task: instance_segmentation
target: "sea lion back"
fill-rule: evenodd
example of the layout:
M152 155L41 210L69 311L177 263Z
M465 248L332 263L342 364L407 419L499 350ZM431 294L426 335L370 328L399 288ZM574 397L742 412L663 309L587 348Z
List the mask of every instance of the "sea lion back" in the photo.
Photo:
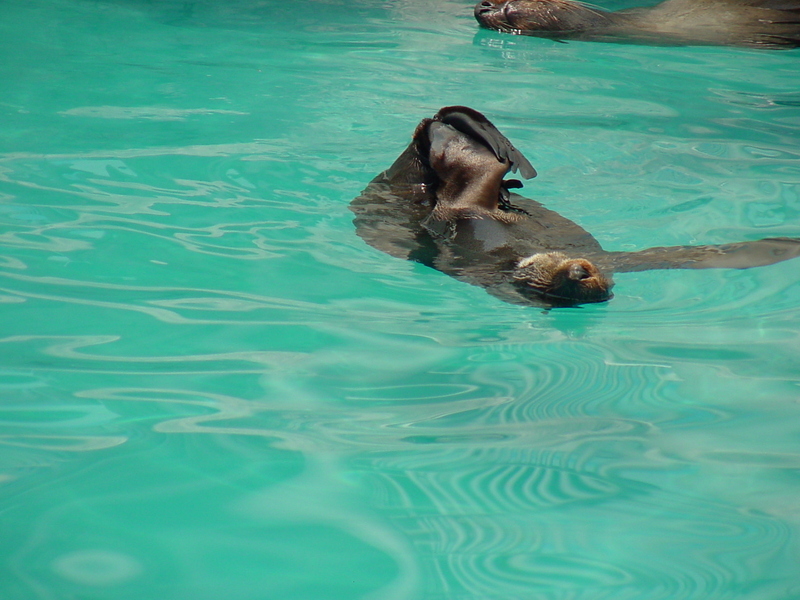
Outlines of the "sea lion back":
M680 40L685 40L686 44L720 45L772 48L800 46L800 0L667 0L651 8L639 8L620 11L615 14L624 15L643 30Z

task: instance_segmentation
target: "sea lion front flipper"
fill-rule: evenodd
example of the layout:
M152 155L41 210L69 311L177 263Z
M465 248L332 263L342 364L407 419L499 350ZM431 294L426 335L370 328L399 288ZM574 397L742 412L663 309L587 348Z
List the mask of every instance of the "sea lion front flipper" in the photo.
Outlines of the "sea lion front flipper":
M727 268L742 269L769 265L800 256L800 239L792 238L769 238L755 241L719 245L662 247L652 248L636 252L609 252L602 262L608 261L611 268L617 272L629 272L662 269L688 269Z
M478 141L491 150L500 162L507 162L510 166L509 170L513 172L519 172L524 179L536 178L537 172L531 164L519 150L481 113L473 109L462 106L449 106L439 110L434 119L451 126L461 132Z
M362 193L351 201L349 208L355 215L354 222L358 236L371 246L392 256L403 259L410 259L411 255L420 251L422 237L430 237L426 231L420 227L420 222L430 210L426 202L421 200L416 187L404 185L394 186L386 182L379 177L372 181Z

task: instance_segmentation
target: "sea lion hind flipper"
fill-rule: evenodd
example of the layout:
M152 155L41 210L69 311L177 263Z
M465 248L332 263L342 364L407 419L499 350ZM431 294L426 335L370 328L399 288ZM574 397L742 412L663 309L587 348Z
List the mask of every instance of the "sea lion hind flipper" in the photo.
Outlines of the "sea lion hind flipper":
M768 265L795 258L800 257L800 238L768 238L762 240L718 245L696 246L657 247L635 252L609 252L603 262L608 261L615 272L630 272L663 269L691 269L724 268L743 269Z
M527 159L482 113L468 107L460 106L450 106L441 108L434 118L450 126L480 142L494 153L499 161L509 163L511 172L518 171L523 178L528 179L536 177L537 172Z

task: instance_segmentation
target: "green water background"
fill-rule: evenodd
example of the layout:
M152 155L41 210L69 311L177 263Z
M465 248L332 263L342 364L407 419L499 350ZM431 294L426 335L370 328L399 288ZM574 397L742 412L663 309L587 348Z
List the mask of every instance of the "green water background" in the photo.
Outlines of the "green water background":
M800 54L717 48L664 48L546 41L477 30L469 2L415 0L379 2L4 0L0 8L0 599L500 600L669 599L782 600L800 596L800 402L800 262L742 271L655 271L618 275L612 303L548 312L508 304L431 269L387 256L365 245L355 234L347 203L401 152L417 122L447 104L466 104L485 112L540 171L523 192L585 226L610 251L800 235Z

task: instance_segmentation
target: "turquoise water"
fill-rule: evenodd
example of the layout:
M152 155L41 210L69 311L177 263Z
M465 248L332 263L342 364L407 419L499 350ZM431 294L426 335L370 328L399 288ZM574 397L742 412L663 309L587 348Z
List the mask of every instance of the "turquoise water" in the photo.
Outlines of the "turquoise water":
M477 30L469 1L395 0L380 2L6 0L0 4L0 464L0 595L1 599L540 600L632 599L781 600L800 597L800 261L751 270L668 271L619 274L612 303L549 311L510 305L429 268L383 255L356 236L347 203L401 152L417 122L447 104L466 104L482 111L525 153L541 174L522 191L588 228L610 251L800 235L800 53L554 42Z

